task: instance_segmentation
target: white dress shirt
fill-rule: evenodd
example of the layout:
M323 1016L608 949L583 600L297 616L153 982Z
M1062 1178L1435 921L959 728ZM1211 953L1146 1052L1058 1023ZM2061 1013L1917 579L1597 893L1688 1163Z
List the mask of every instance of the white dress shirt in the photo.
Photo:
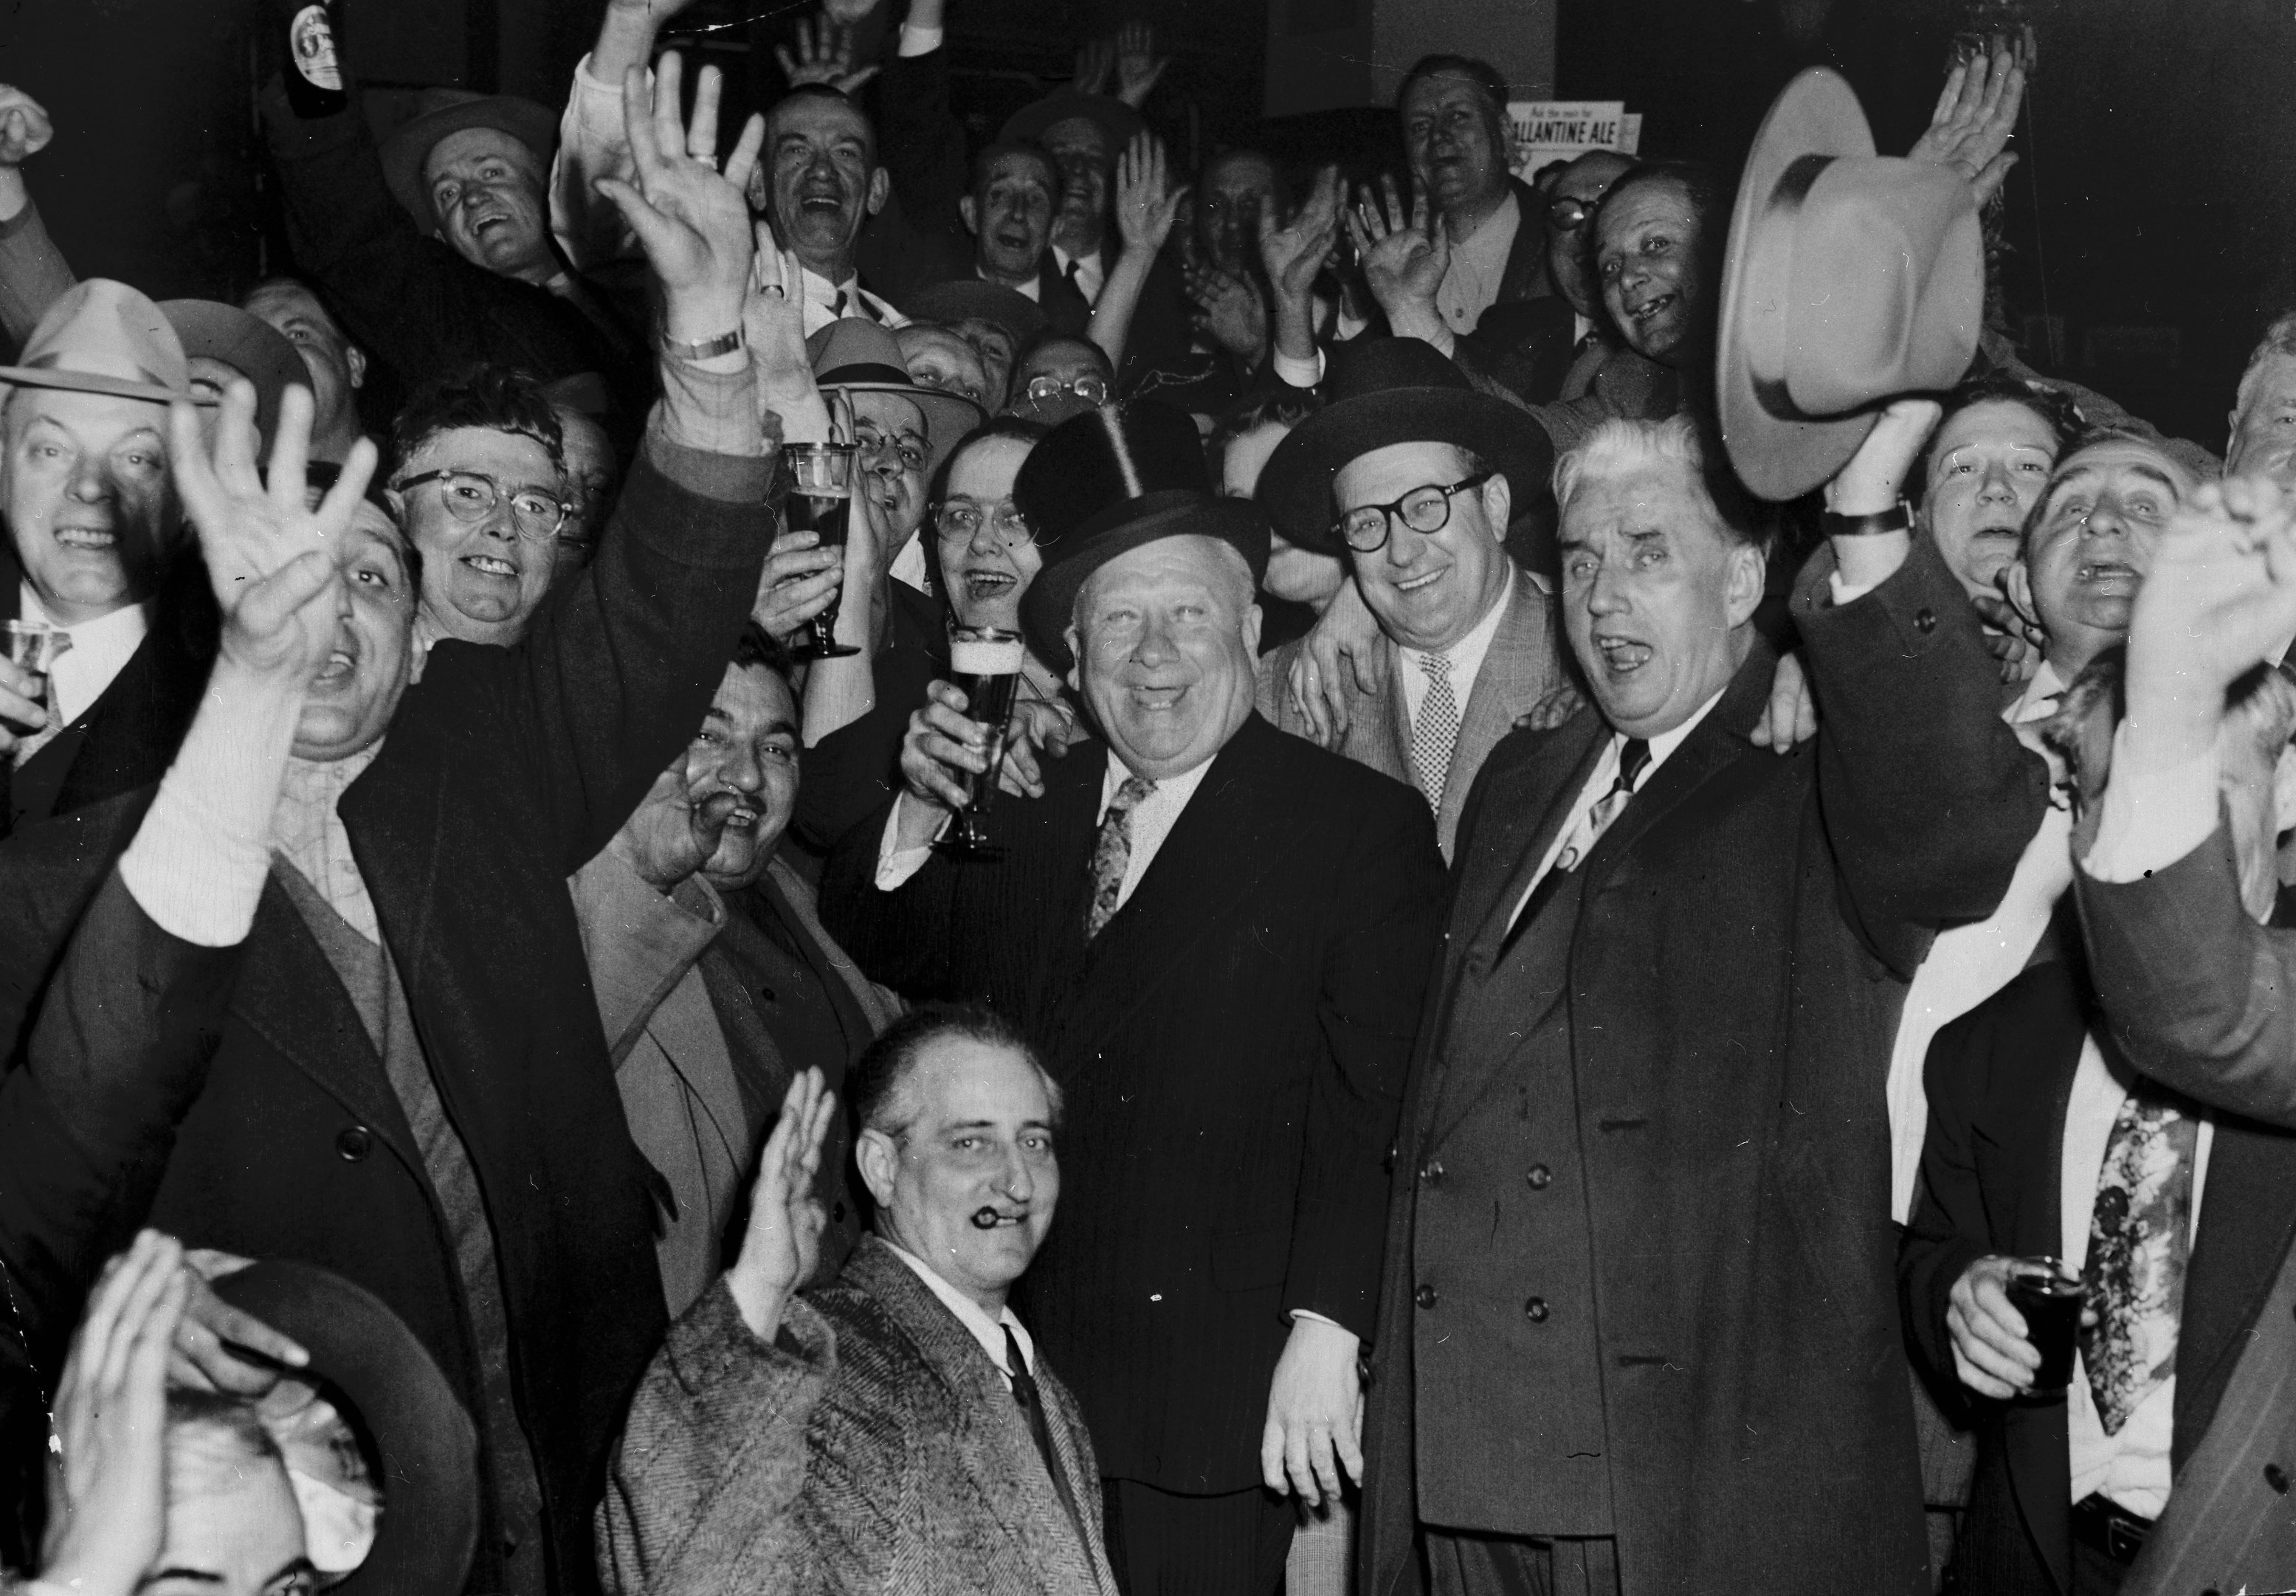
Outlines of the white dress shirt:
M1939 933L1909 986L1894 1042L1885 1090L1892 1146L1891 1218L1900 1224L1909 1221L1928 1117L1924 1071L1929 1048L1939 1028L1975 1009L2021 973L2046 929L2056 904L2071 884L2070 810L2055 794L2021 857L2006 892L1993 913L1982 921L1953 927ZM2030 746L2038 746L2038 727L2055 712L2063 686L2054 669L2044 662L2004 718Z
M2117 1434L2106 1436L2078 1350L2067 1401L2071 1502L2099 1493L2132 1513L2152 1519L2162 1513L2170 1491L2176 1379L2173 1371L2137 1405ZM2087 1038L2068 1100L2060 1159L2062 1260L2077 1273L2083 1270L2096 1190L2113 1125L2134 1080L2109 1063L2093 1038ZM2215 1126L2212 1118L2202 1116L2195 1143L2190 1208L2191 1235L2195 1238Z
M1558 857L1585 824L1590 813L1615 784L1627 734L1614 731L1601 759L1576 798L1564 824L1559 828L1539 867L1521 894L1509 917L1509 929L1522 913L1546 875L1554 868ZM1726 685L1701 705L1680 726L1648 740L1649 757L1631 790L1637 793L1712 710L1726 691Z
M28 580L20 585L19 617L27 621L43 621L70 636L70 647L53 659L47 683L60 723L68 726L98 700L141 644L150 626L147 606L131 603L100 618L68 626L47 612Z
M990 278L976 266L975 274L980 281L995 282L998 286L1009 288L1032 302L1039 302L1041 292L1040 274L1032 274L1022 282L1016 283L1004 283Z
M1500 594L1471 631L1443 653L1449 662L1448 675L1462 722L1480 667L1512 597L1513 579L1511 574ZM1398 644L1406 713L1409 724L1415 728L1429 682L1424 664L1433 654Z
M1186 773L1157 781L1155 790L1131 809L1129 823L1130 847L1127 870L1114 906L1119 910L1129 898L1213 762L1210 758ZM907 882L928 859L931 847L902 849L896 846L902 806L913 800L905 793L889 815L882 836L874 881L879 890L894 891ZM1132 773L1112 749L1109 753L1099 806L1095 813L1095 828L1103 819L1121 783Z
M878 1238L887 1249L915 1273L978 1341L1010 1388L1013 1385L1003 1330L1009 1326L1020 1347L1022 1358L1032 1378L1038 1371L1032 1338L1007 1305L995 1320L978 1304L934 1272L925 1262L880 1234Z
M1436 293L1437 307L1446 325L1456 335L1473 332L1483 312L1495 303L1522 217L1513 189L1466 239L1452 242L1449 265Z

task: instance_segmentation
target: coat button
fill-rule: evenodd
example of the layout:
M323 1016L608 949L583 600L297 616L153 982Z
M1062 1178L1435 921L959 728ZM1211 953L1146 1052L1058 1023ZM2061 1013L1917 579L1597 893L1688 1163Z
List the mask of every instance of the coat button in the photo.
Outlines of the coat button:
M1439 1159L1432 1159L1423 1166L1420 1174L1423 1183L1431 1186L1439 1186L1442 1183L1445 1174L1444 1166Z
M1931 608L1924 606L1917 610L1914 618L1916 629L1925 634L1933 631L1937 624L1937 616Z
M1532 1166L1526 1175L1527 1183L1531 1189L1540 1191L1546 1190L1551 1185L1553 1178L1551 1171L1546 1166L1540 1164Z
M1548 1319L1550 1309L1545 1298L1534 1296L1527 1300L1524 1308L1526 1317L1534 1323L1543 1323Z
M354 1163L365 1160L372 1151L373 1139L371 1132L365 1126L355 1125L341 1131L335 1141L336 1150L344 1160Z
M2268 1486L2277 1494L2284 1495L2289 1493L2291 1485L2290 1477L2286 1470L2276 1463L2267 1463L2263 1469L2263 1475Z
M1414 1294L1414 1301L1421 1309L1433 1309L1439 1299L1439 1295L1435 1288L1427 1284L1420 1285Z

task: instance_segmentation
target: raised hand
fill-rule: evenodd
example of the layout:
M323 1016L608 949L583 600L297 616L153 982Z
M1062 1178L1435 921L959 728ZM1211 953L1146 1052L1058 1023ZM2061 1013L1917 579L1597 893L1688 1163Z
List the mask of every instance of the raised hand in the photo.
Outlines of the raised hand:
M793 1078L764 1150L751 1193L749 1220L737 1261L726 1275L727 1286L748 1328L760 1341L772 1342L791 1294L814 1271L825 1216L812 1192L834 1102L818 1068L809 1068Z
M53 138L53 125L43 107L22 90L0 83L0 168L14 168L45 147Z
M1954 67L1948 78L1929 127L1907 154L1907 160L1956 170L1970 183L1980 208L1991 201L2019 157L2005 151L2021 107L2027 73L2018 56L2005 41L1988 56L1980 54Z
M2239 478L2203 484L2171 515L2155 546L2152 565L2131 616L2126 683L2129 722L2145 734L2179 740L2185 752L2201 752L2212 744L2228 687L2296 633L2296 501L2265 478Z
M1104 94L1115 63L1115 47L1113 40L1095 37L1080 45L1077 51L1072 86L1078 93L1087 94Z
M1357 250L1366 283L1398 334L1417 335L1424 323L1440 319L1435 308L1436 294L1450 264L1450 241L1447 232L1431 215L1426 197L1421 195L1407 215L1392 178L1382 179L1384 205L1366 188L1358 191L1358 203L1348 219L1348 227Z
M1114 38L1115 96L1135 110L1141 108L1170 63L1171 57L1156 54L1153 28L1144 20L1135 20L1122 24Z
M194 1279L186 1268L179 1243L147 1230L104 1267L72 1344L53 1404L54 1457L43 1579L78 1596L130 1596L160 1553L166 1518L166 1388L168 1352Z
M1275 296L1279 301L1305 302L1311 295L1315 280L1330 258L1338 239L1341 208L1341 184L1337 166L1325 166L1319 170L1309 191L1284 225L1263 229L1259 241L1261 258Z
M824 14L826 21L850 31L876 11L881 0L824 0Z
M624 78L624 110L636 182L603 177L597 184L636 235L663 290L665 336L673 342L701 342L741 327L755 247L745 192L765 137L763 117L751 115L721 174L716 160L721 76L714 66L701 70L690 127L679 124L682 59L674 52L663 55L654 86L635 67Z
M1207 263L1191 263L1184 271L1184 290L1196 308L1190 318L1195 332L1246 362L1256 363L1267 347L1267 311L1255 285L1242 278L1233 276Z
M1172 231L1186 187L1170 184L1166 153L1160 142L1144 129L1133 137L1119 156L1117 168L1116 213L1119 233L1127 249L1141 250L1151 256L1160 250Z
M802 18L796 25L797 53L793 56L787 47L776 45L775 54L791 87L810 85L826 85L849 95L878 74L882 68L874 62L856 69L853 63L854 44L852 25L841 23L825 10L817 29ZM864 18L873 7L863 10Z
M650 886L665 895L700 870L717 849L726 821L741 800L732 792L715 793L698 808L692 801L686 774L686 755L683 752L657 777L644 799L609 843L609 849Z
M365 438L354 446L336 482L316 510L307 508L305 466L314 405L308 389L291 384L282 400L267 480L256 471L255 389L244 379L234 379L226 389L210 454L203 445L195 407L181 401L170 407L170 460L179 495L197 533L223 624L218 657L246 670L303 682L321 666L334 642L340 622L340 577L336 566L337 539L347 530L376 462L376 448Z

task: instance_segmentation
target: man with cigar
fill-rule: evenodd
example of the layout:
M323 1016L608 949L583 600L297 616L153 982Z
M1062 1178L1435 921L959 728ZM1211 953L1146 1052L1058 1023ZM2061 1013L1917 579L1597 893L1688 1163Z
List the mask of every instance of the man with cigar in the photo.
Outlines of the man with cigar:
M1192 420L1176 408L1140 402L1094 410L1055 429L1023 465L1014 493L1046 559L1023 601L1023 622L1039 657L1067 661L1107 751L1079 745L1041 771L1016 757L1033 798L1006 798L974 824L1007 855L999 863L957 862L932 847L988 757L962 695L945 683L910 723L900 793L843 839L824 877L824 921L868 971L913 999L985 999L1024 1026L1068 1097L1062 1229L1034 1266L1022 1297L1040 1340L1076 1387L1107 1478L1111 1559L1132 1588L1270 1593L1282 1579L1294 1509L1262 1485L1320 1501L1357 1471L1357 1367L1377 1272L1380 1179L1434 937L1443 880L1427 804L1403 784L1274 731L1251 708L1259 614L1251 599L1268 536L1256 504L1214 497Z

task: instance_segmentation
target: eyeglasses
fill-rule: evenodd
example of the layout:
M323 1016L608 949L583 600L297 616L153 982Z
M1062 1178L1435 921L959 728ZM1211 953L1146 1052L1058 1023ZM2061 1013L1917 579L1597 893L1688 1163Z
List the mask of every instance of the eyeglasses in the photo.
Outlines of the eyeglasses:
M1366 553L1377 552L1388 541L1391 519L1399 518L1408 528L1427 536L1441 532L1450 520L1454 495L1482 486L1496 473L1486 471L1448 486L1429 485L1413 489L1394 502L1363 506L1349 511L1336 523L1335 529L1351 550Z
M1035 532L1019 509L1008 501L988 507L984 519L984 507L966 499L943 503L935 512L935 526L941 537L954 543L969 544L977 535L985 519L1006 547L1017 547L1035 542Z
M1097 375L1088 373L1065 382L1050 375L1041 375L1030 380L1026 391L1032 404L1040 407L1057 399L1064 393L1073 393L1077 397L1095 407L1104 405L1110 397L1110 385Z
M1586 200L1566 196L1551 201L1547 213L1549 224L1554 231L1565 233L1575 232L1593 217L1599 206L1600 198Z
M567 519L570 506L537 487L508 487L488 474L461 470L439 470L405 479L397 485L403 492L431 482L440 483L442 501L456 520L475 524L489 517L506 496L511 505L512 524L519 536L533 542L547 542L555 537Z

